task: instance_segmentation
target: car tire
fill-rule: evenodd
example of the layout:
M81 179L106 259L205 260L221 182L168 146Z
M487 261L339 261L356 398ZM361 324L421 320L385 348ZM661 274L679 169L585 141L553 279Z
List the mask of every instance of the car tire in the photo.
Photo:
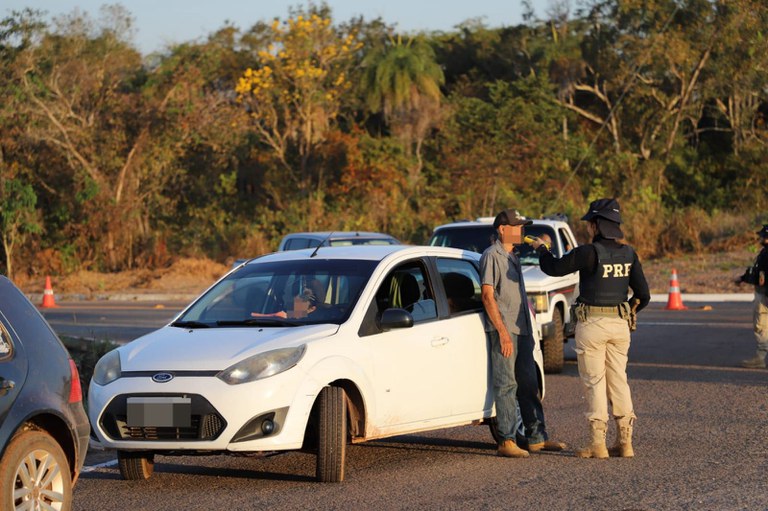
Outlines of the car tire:
M563 314L560 308L556 307L553 314L554 332L551 336L547 337L542 340L542 351L545 373L561 373L564 365L564 341L565 343Z
M47 432L36 430L26 430L17 434L9 443L0 462L0 496L4 501L0 503L0 509L53 509L69 511L72 505L72 490L71 473L68 461L61 446Z
M146 480L150 478L154 471L154 453L127 451L118 451L117 454L119 470L122 477L126 480Z
M345 458L347 438L347 419L346 396L344 389L340 387L325 387L319 395L318 410L318 425L316 477L319 482L341 482L344 478Z

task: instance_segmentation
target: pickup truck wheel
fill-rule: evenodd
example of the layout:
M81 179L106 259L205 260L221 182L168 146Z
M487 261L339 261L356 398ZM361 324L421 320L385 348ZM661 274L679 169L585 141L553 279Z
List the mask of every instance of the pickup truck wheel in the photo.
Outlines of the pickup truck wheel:
M150 478L154 470L154 454L150 452L117 451L119 471L124 480L146 480Z
M554 332L551 336L547 337L542 340L542 349L545 373L558 373L562 372L564 361L564 323L562 310L556 308L553 315L554 327Z
M317 411L318 427L316 473L316 479L320 482L342 482L344 477L345 456L347 437L347 419L346 396L344 389L339 387L326 387L320 392Z

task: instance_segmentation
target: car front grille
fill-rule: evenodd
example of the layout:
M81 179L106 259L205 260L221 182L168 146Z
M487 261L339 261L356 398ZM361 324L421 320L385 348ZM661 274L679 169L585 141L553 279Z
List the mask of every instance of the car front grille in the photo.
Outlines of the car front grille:
M210 403L206 399L199 395L167 394L132 394L130 395L120 395L114 398L105 410L100 419L100 425L110 439L115 440L144 441L210 441L216 439L226 427L227 423ZM190 425L186 427L127 426L127 401L128 397L183 397L191 399L192 409Z

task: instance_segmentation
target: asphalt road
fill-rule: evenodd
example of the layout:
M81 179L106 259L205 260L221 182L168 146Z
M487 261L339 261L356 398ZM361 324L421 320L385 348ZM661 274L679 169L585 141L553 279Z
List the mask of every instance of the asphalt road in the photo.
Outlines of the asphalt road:
M737 368L738 361L754 353L750 303L712 303L712 310L697 309L704 304L688 303L688 311L665 311L662 304L652 304L641 315L630 353L629 374L637 416L634 459L584 460L575 458L572 451L555 454L537 454L526 460L498 459L487 427L470 426L399 437L351 446L347 452L347 479L341 484L314 483L314 456L301 453L287 453L264 457L156 457L155 473L148 482L123 482L109 452L92 451L86 462L88 468L75 488L75 510L321 509L431 509L724 510L768 510L768 371ZM572 447L581 445L588 435L574 353L569 349L564 373L548 376L545 406L550 434ZM162 325L176 310L172 304L161 310L133 305L109 311L100 308L88 323L93 332L98 323L115 336L110 317L125 324L131 338L143 316ZM64 307L50 318L57 332L63 314L73 314ZM78 308L81 325L86 312Z

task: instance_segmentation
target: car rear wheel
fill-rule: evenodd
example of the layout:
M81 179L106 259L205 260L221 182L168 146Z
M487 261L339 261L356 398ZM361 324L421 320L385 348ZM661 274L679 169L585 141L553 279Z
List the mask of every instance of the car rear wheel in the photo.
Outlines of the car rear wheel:
M318 406L318 438L316 470L316 479L321 482L342 482L344 477L345 457L347 438L347 419L346 396L344 389L339 387L326 387L320 392Z
M550 336L543 339L542 344L542 350L544 365L544 371L547 373L558 373L562 372L564 361L564 324L562 311L558 308L556 308L553 315L554 329L554 333Z
M42 431L28 430L16 435L8 445L0 463L0 495L3 500L0 504L0 509L50 509L67 511L71 509L72 501L72 489L71 476L68 461L60 445L48 434Z
M122 451L117 452L119 471L124 480L146 480L150 478L154 470L154 454L146 452Z

